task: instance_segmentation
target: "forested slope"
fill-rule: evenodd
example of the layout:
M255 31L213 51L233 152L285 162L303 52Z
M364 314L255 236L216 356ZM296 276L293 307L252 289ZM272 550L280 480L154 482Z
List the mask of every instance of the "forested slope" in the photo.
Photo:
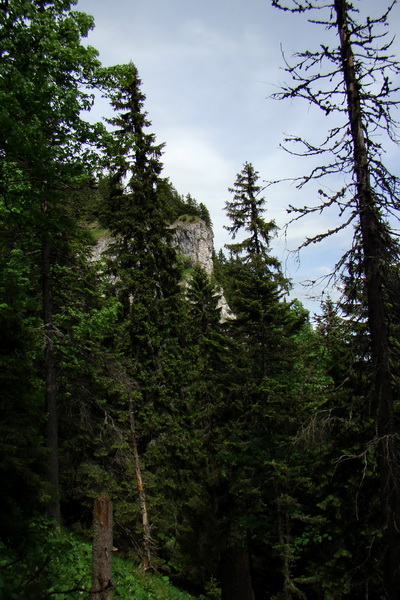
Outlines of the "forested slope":
M72 10L71 0L7 0L1 4L0 93L0 467L2 486L0 513L0 590L4 598L78 598L90 588L89 554L93 500L105 492L114 503L115 598L186 598L165 582L166 577L183 590L205 600L398 598L397 538L398 306L397 245L381 216L382 208L369 203L380 243L379 272L367 270L362 228L356 227L354 246L340 277L342 301L325 300L313 325L300 302L288 299L291 285L270 247L278 226L269 217L259 173L249 161L241 166L226 199L227 228L233 241L215 257L212 275L181 254L174 243L171 225L178 219L211 221L207 208L189 196L183 198L162 174L162 148L151 131L139 75L133 63L102 68L95 50L82 42L94 22L89 16ZM370 279L377 276L386 337L385 366L390 390L389 417L385 420L380 402L383 396L380 348L371 330ZM105 125L84 120L98 89L108 99L114 115ZM108 236L107 250L99 262L92 259L98 236ZM163 577L165 586L158 597L146 578L155 572ZM231 318L221 319L221 289L231 310Z

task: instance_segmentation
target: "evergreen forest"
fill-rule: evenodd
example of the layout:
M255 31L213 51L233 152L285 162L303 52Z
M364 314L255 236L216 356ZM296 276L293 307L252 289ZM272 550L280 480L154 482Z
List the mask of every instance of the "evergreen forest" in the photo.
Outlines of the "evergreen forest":
M322 185L314 204L287 207L292 222L336 208L338 220L328 229L304 240L302 247L318 245L348 227L353 240L332 271L338 300L326 296L315 319L290 293L291 283L271 248L279 227L268 215L268 177L249 161L239 166L231 188L226 191L226 227L231 242L213 256L213 274L185 256L173 242L175 223L201 221L212 228L209 208L189 195L183 196L163 174L163 146L152 132L139 72L132 62L104 68L95 49L84 42L94 24L93 17L74 9L75 0L1 0L0 5L0 381L0 598L6 600L112 600L347 600L400 600L400 345L398 212L400 208L399 179L385 163L385 138L397 143L400 73L387 24L394 3L382 7L380 17L359 21L356 0L270 0L282 19L292 19L295 12L315 25L336 31L336 46L301 50L285 68L288 82L274 96L279 101L303 101L336 118L319 145L296 136L285 140L287 152L304 157L304 175L294 182L300 188L325 178L338 183L329 193ZM103 499L113 502L112 577L96 586L92 579L93 507ZM93 124L88 115L99 95L109 103L113 116ZM222 315L221 296L229 305L229 317Z

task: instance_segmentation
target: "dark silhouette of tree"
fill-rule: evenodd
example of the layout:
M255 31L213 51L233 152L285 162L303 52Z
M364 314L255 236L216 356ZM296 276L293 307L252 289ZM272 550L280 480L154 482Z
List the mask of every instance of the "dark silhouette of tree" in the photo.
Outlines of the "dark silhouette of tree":
M3 213L13 214L21 248L29 238L29 253L40 253L40 267L44 357L43 370L48 456L48 479L50 486L48 513L56 522L60 523L58 448L57 386L56 378L55 331L53 319L53 276L56 248L60 249L64 233L71 224L66 217L64 207L70 192L83 186L90 178L93 155L89 148L94 141L93 127L83 120L81 113L92 106L92 98L88 91L94 82L99 63L94 48L86 48L80 43L94 24L92 18L82 13L71 10L72 1L59 2L34 0L30 2L2 2L0 11L1 41L0 126L3 132L0 144L0 189ZM38 274L32 265L32 286L37 285Z
M226 420L223 431L230 449L229 453L220 456L226 476L226 490L220 505L224 515L219 574L223 599L247 600L256 594L254 570L250 568L256 545L268 564L269 576L268 593L272 595L277 589L288 588L290 578L289 553L282 552L279 558L271 551L271 546L283 545L283 538L289 539L288 512L280 500L295 479L286 451L286 445L297 428L301 403L295 391L298 384L296 338L306 325L307 313L283 299L290 285L283 274L279 260L271 255L271 241L277 230L276 222L265 219L267 201L263 197L259 176L252 164L245 162L230 191L233 197L226 202L226 211L231 223L226 227L236 242L225 245L231 256L220 262L224 292L235 318L226 323L227 330L237 345L237 360L230 373L226 394ZM285 584L272 582L275 573L285 572ZM271 516L268 525L259 515L267 513Z
M109 264L115 295L122 304L121 318L115 344L118 350L129 362L128 374L132 384L129 396L130 429L140 496L143 532L143 569L150 569L150 551L151 539L143 486L139 472L139 459L146 453L148 440L158 439L157 450L172 437L165 435L166 424L177 407L172 405L173 387L179 383L178 366L180 354L179 337L182 305L181 273L171 239L170 223L174 213L166 183L160 176L163 168L161 160L163 144L155 144L155 134L147 132L151 124L144 109L145 96L141 90L141 82L135 65L131 63L110 69L111 80L114 84L110 97L115 114L109 121L113 128L109 142L109 190L104 203L105 211L103 220L113 234Z
M329 194L319 189L320 201L317 205L289 209L296 214L293 220L333 207L337 207L339 219L331 229L306 239L302 247L321 241L352 224L355 232L352 246L336 265L337 271L343 271L360 252L358 280L362 282L370 338L373 369L372 391L376 414L376 442L379 471L382 514L384 580L383 587L387 598L398 599L400 592L400 533L396 522L400 506L400 478L395 406L396 395L391 363L392 347L389 334L390 313L386 295L391 293L388 265L398 262L399 248L392 224L399 208L399 179L389 171L382 160L386 141L396 142L396 123L392 113L399 103L396 97L400 87L395 82L400 72L400 66L390 53L392 41L383 29L387 24L394 2L377 18L366 17L364 21L356 21L358 11L354 4L341 0L320 3L312 1L285 3L273 0L272 5L288 12L312 12L311 21L337 33L338 43L332 47L321 45L316 51L308 50L298 53L295 65L285 66L293 81L274 96L279 99L302 98L321 109L325 114L341 118L318 145L297 137L288 138L290 153L321 158L320 164L298 180L298 186L335 175L345 182L338 191Z
M247 263L251 258L258 257L274 268L278 270L278 262L269 256L270 244L271 239L276 235L277 227L274 221L266 222L263 217L265 211L266 199L260 195L262 191L259 180L259 174L251 163L245 162L242 171L238 173L233 187L228 189L234 197L225 204L226 213L232 224L225 227L230 233L234 240L238 232L247 234L250 236L235 244L226 245L233 256L241 257L242 261Z

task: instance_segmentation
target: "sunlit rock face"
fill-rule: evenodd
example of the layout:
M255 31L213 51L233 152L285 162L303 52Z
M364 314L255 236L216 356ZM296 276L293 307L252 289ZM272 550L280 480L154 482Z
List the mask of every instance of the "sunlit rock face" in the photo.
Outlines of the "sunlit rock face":
M174 223L172 227L173 231L173 241L178 252L191 259L194 263L198 263L206 272L210 276L213 270L213 230L200 219L195 220L179 220Z
M214 237L212 229L197 217L193 218L187 217L186 219L182 218L172 224L171 228L172 232L173 244L178 254L180 254L191 260L193 264L198 263L206 272L210 276L213 270L213 239ZM100 261L112 242L112 238L106 232L97 242L93 249L92 257L94 261Z
M93 247L92 256L92 260L95 262L102 260L104 254L108 249L111 243L111 237L107 234L103 234L105 235L101 236Z
M198 263L210 277L213 271L213 230L206 223L197 217L187 217L178 219L171 227L173 243L176 249L177 253L182 255L189 259L193 264ZM113 239L108 235L105 235L98 240L93 250L93 261L99 261L107 251ZM221 297L219 301L219 306L221 309L221 319L225 321L230 318L234 318L223 295L223 291L220 290Z
M172 226L173 232L173 242L178 252L201 266L210 277L213 271L213 249L214 251L213 241L214 237L212 228L199 218L190 220L184 219L177 220ZM221 289L218 305L221 310L221 321L234 318L232 314Z

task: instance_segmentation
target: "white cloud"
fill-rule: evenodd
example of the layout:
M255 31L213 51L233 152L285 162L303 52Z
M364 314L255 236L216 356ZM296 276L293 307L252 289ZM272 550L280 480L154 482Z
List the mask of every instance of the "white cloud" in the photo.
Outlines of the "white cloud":
M215 141L209 134L208 130L194 127L183 129L176 127L169 131L164 129L165 137L169 139L163 159L166 170L177 187L185 188L189 194L193 186L203 190L205 194L209 195L224 185L231 172L230 162L221 154Z

